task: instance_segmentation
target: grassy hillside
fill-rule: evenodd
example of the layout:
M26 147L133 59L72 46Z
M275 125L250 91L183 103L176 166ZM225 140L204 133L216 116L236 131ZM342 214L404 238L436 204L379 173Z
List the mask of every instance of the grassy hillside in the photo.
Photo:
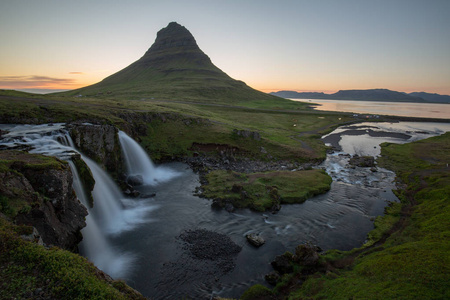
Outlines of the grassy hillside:
M93 85L61 94L71 96L82 96L105 98L141 100L146 99L169 100L217 103L239 104L256 101L282 101L276 97L260 92L249 87L244 82L233 79L214 65L206 54L200 49L191 33L184 27L172 21L167 27L160 30L154 43L142 57L127 67L97 83Z
M242 156L265 160L286 159L301 162L316 161L325 158L325 147L318 138L339 125L354 120L346 114L335 113L313 112L298 102L283 99L279 102L264 101L260 103L254 102L252 107L224 105L216 105L209 103L184 103L168 101L146 100L124 100L69 97L63 97L52 95L40 95L36 98L28 98L4 95L0 91L0 116L3 122L10 123L81 122L112 124L130 133L139 140L154 159L169 159L173 157L191 156L197 150L192 146L204 144L218 144L238 148ZM234 129L258 132L262 139L256 140L239 137L232 133ZM261 146L267 150L267 154L261 152Z
M394 170L405 187L397 192L401 202L388 207L385 216L378 217L375 222L376 229L369 234L369 242L360 249L347 252L330 251L321 257L323 271L308 277L299 290L297 283L302 278L301 267L297 267L298 273L289 276L271 292L261 287L253 289L252 297L245 299L266 299L258 296L264 294L276 299L450 299L450 184L450 170L448 166L450 159L450 132L444 135L405 145L383 144L382 156L379 162L382 166Z

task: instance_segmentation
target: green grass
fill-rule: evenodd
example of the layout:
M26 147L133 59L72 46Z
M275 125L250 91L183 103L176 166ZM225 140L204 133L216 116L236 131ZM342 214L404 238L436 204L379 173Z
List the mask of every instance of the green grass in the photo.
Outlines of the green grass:
M259 211L265 211L280 203L285 204L301 203L313 196L324 193L330 189L331 179L324 171L320 170L293 171L279 171L273 172L244 174L231 171L219 170L211 172L205 176L209 184L202 186L203 190L203 196L213 199L218 199L228 201L232 203L234 207L241 208L249 208Z
M213 105L207 101L203 104L171 101L124 99L86 97L82 98L64 95L39 95L39 98L29 98L12 96L7 93L0 100L0 116L4 122L13 123L80 122L111 124L129 132L145 126L147 132L137 131L134 135L155 159L168 159L175 157L192 155L192 145L196 143L205 143L227 145L241 149L246 156L256 159L284 159L302 162L319 161L325 158L325 148L318 138L342 123L350 121L350 117L341 114L325 113L312 113L304 108L304 104L279 98L271 98L266 101L250 102L252 107ZM261 135L261 141L238 139L232 136L232 129L256 131ZM165 121L154 118L149 122L147 116L154 116L160 114L173 116ZM190 125L184 125L184 119L201 120ZM263 155L260 150L263 146L270 155Z
M57 248L47 249L34 243L25 241L18 236L18 231L24 231L0 218L0 275L1 299L32 298L39 298L35 293L37 289L41 289L46 298L55 299L144 299L141 295L119 281L105 280L105 276L89 262L84 258L76 254Z
M447 165L450 153L450 132L440 136L405 145L383 144L382 157L379 161L380 165L394 170L401 181L406 184L405 188L397 193L402 201L386 209L386 215L378 218L375 222L376 229L369 234L369 242L360 249L355 249L349 252L329 251L321 258L329 263L347 260L354 263L346 264L344 268L329 268L326 274L318 273L308 278L300 289L292 289L283 296L279 293L278 297L293 299L450 299L450 171Z

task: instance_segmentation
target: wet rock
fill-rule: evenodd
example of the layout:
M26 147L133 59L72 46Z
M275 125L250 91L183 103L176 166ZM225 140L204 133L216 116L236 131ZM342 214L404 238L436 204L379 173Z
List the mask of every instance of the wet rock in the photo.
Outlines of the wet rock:
M224 207L225 210L229 212L233 212L235 211L235 207L230 203L226 203Z
M156 196L156 193L152 193L150 194L146 194L140 195L140 198L146 199L148 198L152 198Z
M375 167L375 161L374 157L370 156L360 156L356 155L351 158L350 157L349 163L351 166L364 167L368 167L370 168Z
M277 272L272 272L270 273L265 275L265 280L270 284L275 286L281 278L280 274Z
M134 187L135 186L139 186L143 184L143 177L140 175L132 175L127 177L127 182L130 186Z
M256 247L258 247L262 246L265 242L265 241L262 237L257 234L253 233L249 234L247 234L246 237L247 241L252 245Z
M277 203L274 203L270 210L272 214L275 214L279 212L281 208L281 205L278 201Z
M69 130L74 143L77 148L87 156L106 168L114 177L118 177L123 167L122 160L122 153L120 144L117 133L118 132L117 128L111 125L74 124L71 124Z
M271 263L272 267L281 274L292 273L293 271L293 264L292 266L293 257L292 253L288 252L287 252L282 255L276 256L274 260Z

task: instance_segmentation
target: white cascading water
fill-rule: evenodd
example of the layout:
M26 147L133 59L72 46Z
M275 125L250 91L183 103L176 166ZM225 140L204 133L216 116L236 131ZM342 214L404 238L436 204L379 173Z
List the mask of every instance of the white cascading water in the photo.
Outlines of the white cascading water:
M108 174L93 161L77 151L71 138L64 128L65 124L45 124L43 125L4 125L4 129L10 133L3 135L0 145L7 148L26 147L31 147L30 153L37 153L60 158L69 162L74 177L73 187L77 196L90 212L86 219L87 226L82 230L83 240L80 244L81 253L91 261L100 269L104 271L114 278L124 277L132 264L133 255L129 253L122 253L112 248L108 241L108 235L116 235L132 229L140 224L149 222L148 213L158 207L144 199L135 200L125 198L120 190ZM157 183L156 175L162 171L154 167L150 159L139 151L143 151L137 143L125 135L128 141L121 143L127 145L129 154L127 162L127 170L132 170L133 174L139 174L143 176L145 182ZM94 201L94 207L90 209L84 189L81 183L78 172L71 160L73 153L79 153L84 161L89 167L96 182L92 194ZM137 155L136 159L130 159L133 155ZM135 166L140 166L138 172ZM125 134L121 134L121 141ZM131 168L129 161L133 161ZM149 180L148 175L152 174Z
M134 140L125 133L121 131L118 132L119 138L121 144L128 175L129 176L134 176L138 175L142 176L144 183L150 185L156 185L160 183L168 181L179 175L177 172L165 167L155 167L149 156L147 154L145 150Z
M93 216L90 208L88 199L76 168L72 161L68 161L73 175L73 187L78 198L88 210L89 214L86 218L86 227L82 229L83 241L79 244L80 252L99 268L114 278L123 277L127 272L133 259L133 256L128 254L118 254L111 246L100 229L96 220Z

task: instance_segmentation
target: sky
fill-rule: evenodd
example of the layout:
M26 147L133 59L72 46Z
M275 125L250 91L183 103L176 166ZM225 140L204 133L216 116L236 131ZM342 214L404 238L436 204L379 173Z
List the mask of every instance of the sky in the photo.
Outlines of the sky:
M251 87L266 92L282 90L313 91L332 93L342 89L360 89L383 88L405 92L421 91L450 95L450 0L210 0L156 0L79 0L75 1L49 0L0 0L0 89L73 89L93 84L122 69L140 58L153 43L158 31L174 21L186 27L194 36L199 46L211 59L214 64L233 78L244 81Z

